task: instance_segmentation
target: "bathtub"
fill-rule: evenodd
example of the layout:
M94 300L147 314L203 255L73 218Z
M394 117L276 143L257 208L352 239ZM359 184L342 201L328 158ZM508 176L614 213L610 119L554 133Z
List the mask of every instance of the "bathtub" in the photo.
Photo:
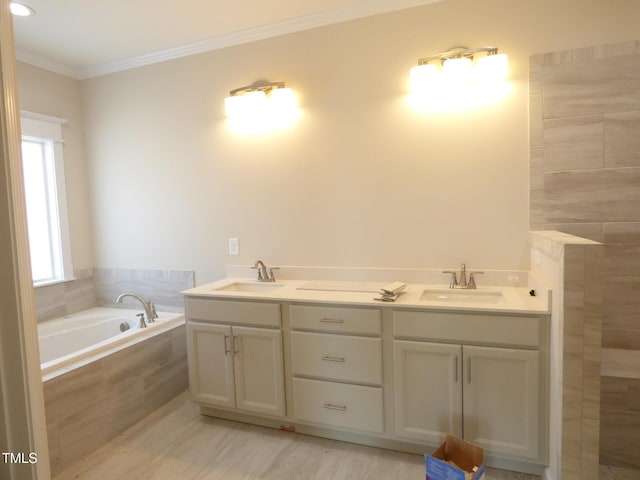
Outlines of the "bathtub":
M93 308L88 310L39 324L43 390L52 476L99 448L188 388L188 376L186 346L186 326L183 314L158 312L159 317L146 328L139 328L139 319L135 316L143 309ZM131 327L121 333L121 324Z
M44 322L38 325L42 374L45 381L113 353L172 329L185 323L183 314L158 312L158 318L146 328L139 328L139 319L135 316L144 310L98 307Z

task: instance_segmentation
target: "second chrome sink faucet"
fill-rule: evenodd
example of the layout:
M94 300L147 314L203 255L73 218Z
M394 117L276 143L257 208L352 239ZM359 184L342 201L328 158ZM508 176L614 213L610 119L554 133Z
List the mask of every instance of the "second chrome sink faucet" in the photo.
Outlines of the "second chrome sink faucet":
M265 264L261 260L257 260L252 268L258 270L257 276L257 280L261 282L275 282L274 270L278 270L278 267L273 267L269 269L269 273L267 273L267 268Z
M454 289L454 288L467 289L476 289L477 287L475 281L475 275L484 274L484 271L475 271L469 273L469 280L467 281L466 271L466 267L465 263L461 263L460 279L459 283L457 277L457 272L451 270L443 271L443 273L451 274L451 278L449 288Z

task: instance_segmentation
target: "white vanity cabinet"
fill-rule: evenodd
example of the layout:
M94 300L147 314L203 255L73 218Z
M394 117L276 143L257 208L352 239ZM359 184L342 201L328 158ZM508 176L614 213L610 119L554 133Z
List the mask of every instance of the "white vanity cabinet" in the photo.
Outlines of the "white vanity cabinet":
M546 410L540 349L542 345L542 317L481 314L468 314L401 310L394 312L394 373L395 433L399 437L437 444L450 432L484 448L487 453L514 460L544 462L543 445L546 432L545 414Z
M186 302L189 379L193 400L201 405L234 409L273 416L285 416L283 359L280 305L276 303L244 302L195 298L187 298Z
M411 291L400 302L382 305L359 296L305 291L282 286L270 293L224 291L215 295L211 286L186 293L187 343L191 395L203 414L348 441L424 454L442 443L446 433L461 437L483 448L488 465L539 474L548 459L549 315L542 309L444 308L409 302Z
M291 325L291 351L293 379L293 395L294 417L297 421L373 433L384 433L381 322L381 310L368 308L333 307L306 305L292 305L289 310Z

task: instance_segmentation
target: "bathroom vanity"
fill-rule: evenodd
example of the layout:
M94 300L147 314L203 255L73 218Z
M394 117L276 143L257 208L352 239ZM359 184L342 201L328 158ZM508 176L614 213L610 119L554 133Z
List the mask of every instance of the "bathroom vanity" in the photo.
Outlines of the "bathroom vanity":
M199 403L202 414L259 424L308 434L417 453L432 452L448 432L483 447L489 465L539 474L548 459L549 303L545 294L532 298L525 287L481 287L474 291L451 290L438 286L413 284L393 303L373 301L378 284L366 282L316 282L292 281L263 282L230 278L185 291L190 385L193 402Z

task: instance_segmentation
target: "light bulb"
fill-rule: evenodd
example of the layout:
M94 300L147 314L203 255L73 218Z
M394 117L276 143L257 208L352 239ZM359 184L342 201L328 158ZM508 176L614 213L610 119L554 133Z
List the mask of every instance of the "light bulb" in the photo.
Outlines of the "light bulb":
M258 90L253 90L255 91L250 91L244 94L244 98L246 102L247 113L251 115L259 114L263 113L267 103L266 100L266 95L264 91Z
M246 103L244 97L240 95L233 95L225 98L225 112L228 117L237 117L243 114L246 109Z
M457 84L461 84L469 82L471 78L472 61L471 58L465 57L459 57L446 60L443 65L443 75L448 83Z
M410 71L410 89L414 92L425 91L437 85L440 80L440 72L436 64L421 64L423 65L414 66Z
M19 3L15 2L11 2L10 7L11 13L16 16L21 16L26 17L34 14L36 12L32 8L26 5Z
M502 80L508 76L508 60L506 54L493 54L482 58L478 61L477 70L477 76L479 81L494 80Z
M282 110L289 110L296 107L297 101L295 94L291 88L279 88L271 90L269 97L269 103L273 109Z

